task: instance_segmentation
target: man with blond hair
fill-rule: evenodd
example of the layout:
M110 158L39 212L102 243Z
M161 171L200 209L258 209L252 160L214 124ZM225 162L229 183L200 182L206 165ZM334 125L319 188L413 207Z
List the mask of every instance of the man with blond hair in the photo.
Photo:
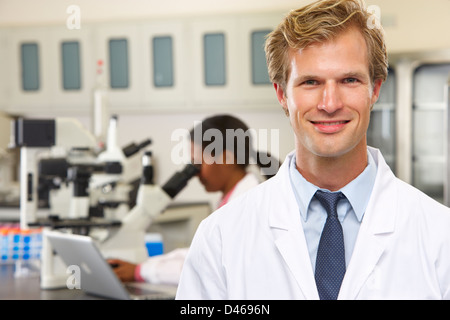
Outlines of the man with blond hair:
M450 210L416 189L396 178L378 150L367 146L366 136L371 110L379 95L381 86L387 75L387 56L382 28L372 23L372 19L361 0L322 0L292 11L268 37L266 43L266 54L269 73L279 102L288 117L294 134L295 150L288 155L276 176L220 209L203 221L196 233L184 266L177 295L179 299L450 299Z

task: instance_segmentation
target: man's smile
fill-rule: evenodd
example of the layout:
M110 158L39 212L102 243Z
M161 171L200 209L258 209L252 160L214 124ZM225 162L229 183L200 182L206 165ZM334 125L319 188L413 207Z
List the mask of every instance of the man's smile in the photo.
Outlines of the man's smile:
M334 120L330 121L311 121L311 122L318 131L322 133L336 133L342 130L346 125L346 124L350 122L349 120L343 120L335 121L337 120Z

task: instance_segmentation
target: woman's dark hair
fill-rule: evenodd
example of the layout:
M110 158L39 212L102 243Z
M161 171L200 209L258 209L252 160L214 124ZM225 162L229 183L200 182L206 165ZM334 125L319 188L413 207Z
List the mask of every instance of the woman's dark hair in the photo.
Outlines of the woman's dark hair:
M205 119L194 127L190 132L190 140L196 144L201 145L203 150L212 143L216 144L221 142L214 142L219 135L222 140L221 151L229 150L233 153L235 162L244 169L251 163L252 158L261 169L261 174L267 179L275 175L280 165L279 161L268 152L259 152L254 150L250 131L247 125L239 119L233 116L224 114L213 116Z

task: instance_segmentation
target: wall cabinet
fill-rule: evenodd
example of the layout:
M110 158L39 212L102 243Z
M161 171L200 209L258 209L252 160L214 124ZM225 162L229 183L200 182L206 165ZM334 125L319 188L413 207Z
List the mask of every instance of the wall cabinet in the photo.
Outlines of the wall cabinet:
M413 171L413 184L426 193L443 202L444 196L444 183L446 175L446 169L450 164L446 156L446 146L448 141L447 104L446 91L450 73L450 64L423 64L416 68L413 75L413 153L412 157Z
M232 110L270 108L278 105L268 77L263 48L264 36L276 26L280 18L279 14L265 15L227 16L204 18L190 18L149 21L93 24L83 24L81 28L70 30L64 26L30 27L0 29L0 42L5 44L0 50L0 54L7 63L0 63L0 68L8 71L0 73L0 83L6 83L6 89L0 93L0 108L11 113L41 112L88 113L92 101L92 92L95 86L101 84L106 87L111 112L155 111L168 110L203 110L207 109Z
M50 106L53 110L69 112L86 109L90 104L92 99L91 95L95 77L95 61L93 55L93 49L91 45L92 39L92 33L90 29L86 28L74 31L63 27L54 27L49 30L50 60L53 63L49 69L43 69L42 73L50 73L51 79Z
M236 18L229 18L227 19L213 19L194 21L190 22L190 36L193 58L189 73L192 78L193 102L195 106L212 108L217 107L221 108L231 104L240 104L241 98L238 94L241 70L237 67L241 56L238 38L239 33Z
M191 56L189 52L186 37L185 23L181 22L163 22L146 23L141 26L139 42L142 50L141 77L143 84L143 104L149 108L154 109L182 109L186 108L188 99L186 87L192 80L186 71L188 65L191 60Z
M18 110L35 112L40 109L50 109L51 105L50 101L56 84L55 73L55 65L52 59L50 29L45 27L39 27L37 28L20 28L8 29L6 37L5 59L7 72L0 75L5 83L7 90L7 94L6 101L0 104L6 107L6 111L14 111Z
M395 173L396 161L396 140L395 142L396 128L395 124L396 122L396 86L395 88L396 75L394 69L390 69L386 80L382 87L379 97L372 110L371 114L371 118L367 135L367 141L369 145L380 149L387 163Z
M278 102L272 85L269 79L264 50L265 36L275 28L282 19L281 15L264 15L247 18L241 18L239 21L239 33L241 46L240 49L241 61L240 59L241 81L240 94L243 98L245 104L251 104L256 106L273 105L278 106Z
M94 45L94 59L103 61L103 77L102 81L108 88L108 98L111 111L125 111L137 108L141 105L143 84L142 77L143 72L142 67L142 45L139 40L139 27L134 24L106 24L93 28L95 42Z

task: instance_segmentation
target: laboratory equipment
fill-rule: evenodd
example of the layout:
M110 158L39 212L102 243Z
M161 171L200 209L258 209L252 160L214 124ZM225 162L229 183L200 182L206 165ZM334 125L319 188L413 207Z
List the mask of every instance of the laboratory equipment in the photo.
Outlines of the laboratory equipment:
M144 261L148 256L145 240L145 234L148 227L151 223L153 219L162 213L176 195L186 186L188 181L199 172L198 167L188 163L182 170L175 173L162 187L152 184L153 176L153 172L150 159L152 153L148 152L143 157L143 175L139 189L136 204L133 208L120 222L120 227L117 225L101 230L107 231L106 237L103 232L97 233L97 228L88 234L95 240L97 246L102 254L106 258L117 258L136 263ZM61 261L53 256L53 250L46 236L47 228L44 232L42 259L41 286L43 289L64 287L67 276L63 265ZM96 227L102 227L100 224Z
M97 61L96 78L96 82L93 91L92 97L91 122L91 130L96 138L99 148L104 147L106 141L108 129L108 116L109 118L108 97L105 76L103 70L104 64L102 59Z
M152 143L149 139L139 144L131 144L122 150L117 145L117 116L111 116L106 149L97 156L90 151L96 146L95 138L75 121L70 119L37 120L19 119L14 123L13 146L19 146L24 157L21 167L21 208L20 222L23 229L33 226L45 226L42 248L41 287L45 289L63 287L67 276L63 263L54 255L50 244L45 236L46 231L57 229L73 233L82 233L92 237L105 257L114 257L137 263L142 261L148 257L145 241L145 233L152 220L162 212L176 195L186 186L188 180L198 173L198 167L188 164L181 171L177 172L161 187L153 184L153 168L151 160L152 152L146 152L142 159L142 173L138 173L141 183L138 189L135 205L119 219L110 219L93 215L90 208L119 200L117 194L108 200L100 201L100 191L107 185L116 190L121 184L125 185L133 179L132 169L127 168L127 160ZM48 150L58 145L76 149L76 155L66 152L66 157L58 158L47 157L39 161L40 172L43 177L47 176L53 183L56 176L59 180L56 187L48 182L43 184L51 189L49 193L57 193L58 197L50 197L50 206L55 198L65 198L66 211L43 218L36 218L38 185L37 181L37 164L43 150Z
M115 274L111 267L103 257L92 237L77 235L54 232L47 232L47 237L57 252L62 258L67 265L72 266L71 270L73 270L68 280L68 286L82 290L90 294L115 299L133 299L137 300L156 299L175 299L176 288L164 287L153 285L149 288L145 289L136 283L123 284Z
M42 229L31 229L21 230L18 223L2 223L0 226L0 264L9 263L13 263L19 260L27 261L32 260L39 260L42 247Z
M112 116L108 133L108 145L99 155L95 153L97 142L93 135L74 119L66 118L48 119L25 119L21 118L14 121L12 128L11 147L20 147L21 158L20 175L20 220L22 229L26 229L30 223L34 224L38 223L36 214L39 200L48 202L51 217L76 219L81 218L88 218L93 209L101 207L115 207L117 212L121 204L128 204L121 212L128 212L129 194L135 181L139 180L141 174L139 166L136 169L136 155L152 142L149 138L138 144L133 143L121 150L117 144L117 116ZM108 218L115 218L113 214ZM96 216L104 214L91 214Z
M16 178L15 171L17 173L18 153L8 149L10 130L10 125L12 118L3 112L0 112L0 206L9 206L18 204L19 200L19 184Z
M151 167L151 153L146 153L143 157L143 175L142 182L139 188L135 207L121 220L121 227L117 230L112 230L111 235L100 244L100 249L105 256L120 258L136 263L144 261L148 256L147 249L145 245L145 233L154 218L156 218L170 203L175 196L186 186L188 181L193 177L198 174L199 169L196 165L188 164L182 170L177 172L161 187L152 183L153 177L153 173Z
M20 228L25 231L31 227L68 228L77 232L87 232L96 227L114 227L120 225L120 220L115 217L97 217L103 214L93 214L93 209L111 205L112 200L105 199L104 195L109 194L109 197L114 197L116 211L120 209L121 204L126 203L121 210L124 214L129 211L128 202L131 181L141 176L139 168L134 174L132 169L135 164L128 160L152 142L148 139L138 145L134 144L127 147L127 158L117 146L117 116L111 118L108 140L109 146L96 156L97 142L93 135L74 119L67 118L45 119L29 119L19 118L13 122L11 129L10 147L19 147L21 159L20 166ZM44 238L42 248L41 284L44 289L59 284L61 280L53 276L57 264L47 243ZM37 215L39 198L39 193L47 194L49 209L48 215L43 217Z
M27 229L30 223L34 223L37 221L38 195L38 181L37 166L39 155L44 152L55 146L62 146L67 149L82 147L92 148L96 145L95 140L92 135L73 119L68 118L50 119L27 119L19 118L13 122L11 141L11 147L20 147L20 223L22 229Z

